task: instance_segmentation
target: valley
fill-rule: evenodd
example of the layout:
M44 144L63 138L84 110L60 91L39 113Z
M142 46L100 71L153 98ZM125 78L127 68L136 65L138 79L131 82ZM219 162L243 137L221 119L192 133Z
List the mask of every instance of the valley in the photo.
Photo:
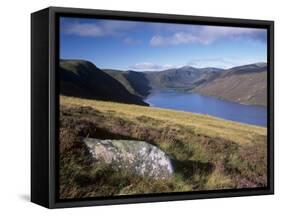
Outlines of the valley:
M259 103L265 99L261 93L266 90L263 87L266 80L264 67L253 65L227 71L215 68L198 68L186 67L155 72L120 71L111 69L101 70L90 62L81 60L62 60L60 64L60 180L60 199L129 195L137 194L227 189L263 187L267 185L267 132L265 123L245 122L250 113L256 113L260 109L265 109L265 103ZM151 99L156 92L164 93L169 92L161 96L160 104L153 105ZM237 102L241 91L256 95ZM244 110L240 107L242 102L250 104L261 104L261 107L249 106ZM244 120L242 125L236 118L232 121L223 120L237 115ZM150 167L157 167L162 172L152 172ZM228 86L233 90L232 94L228 95ZM224 102L218 98L236 102ZM157 154L160 159L156 160L153 154ZM260 119L256 116L252 116L252 120ZM167 169L163 165L163 160L167 165ZM215 96L212 100L207 95ZM139 154L143 151L146 152L143 156ZM161 105L163 97L166 101ZM219 109L218 104L224 104ZM246 110L253 108L258 110ZM212 109L215 113L210 113Z
M188 109L189 106L197 101L192 101L188 95L197 94L214 97L218 99L232 102L236 102L231 106L227 106L227 109L233 110L238 107L235 103L247 105L252 105L244 109L250 109L248 116L256 110L264 109L261 119L257 124L266 126L266 122L262 120L266 114L267 100L267 64L261 63L240 66L232 68L226 70L218 68L196 68L188 66L160 71L146 71L142 72L129 70L125 71L110 69L100 69L90 62L82 60L61 60L60 65L60 84L61 94L67 96L71 96L88 99L96 99L106 101L110 101L147 106L151 105L165 108L169 102L165 104L149 101L152 95L156 92L174 91L179 94L183 93L187 96L178 101L175 101L171 104L177 104L181 101L185 101L185 105L173 106L174 109L189 111L200 113L200 108L206 106L208 107L208 103L211 99L206 100L205 104L201 104L197 109ZM228 116L220 115L223 112L216 114L210 110L205 110L204 113L232 120L248 123L254 123L258 116L253 116L253 121L243 121L243 119L247 119L247 115L243 117L233 113ZM223 102L218 101L217 104L223 104ZM255 108L255 106L259 106L264 108ZM170 101L174 101L172 97ZM203 99L207 97L200 97Z

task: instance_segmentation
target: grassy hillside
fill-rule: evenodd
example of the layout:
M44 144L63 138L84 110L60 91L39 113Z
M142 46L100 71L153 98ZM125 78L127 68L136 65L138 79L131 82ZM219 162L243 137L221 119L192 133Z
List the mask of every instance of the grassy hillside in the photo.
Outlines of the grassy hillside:
M198 86L194 91L207 95L209 95L236 102L246 104L267 106L267 73L266 64L253 64L255 65L250 65L233 68L223 73L215 79L205 84Z
M210 190L228 188L243 188L266 186L266 160L266 128L227 121L205 115L193 114L192 113L125 104L60 96L60 103L60 179L60 198L71 198L131 194L168 192L179 191ZM100 165L92 164L87 149L81 141L81 137L90 137L102 139L118 139L143 140L155 145L167 153L173 160L175 168L175 175L167 180L153 180L143 177L133 176L125 171L117 173L106 165Z
M108 101L113 101L131 104L147 105L142 99L142 98L129 92L120 82L113 78L109 75L98 68L90 62L81 60L60 60L60 90L61 94L69 96L73 96L83 98L94 99L98 99Z
M104 69L102 70L111 76L115 79L119 81L130 93L135 95L142 96L137 92L136 92L134 88L131 84L126 78L124 75L126 72L124 71L108 69Z

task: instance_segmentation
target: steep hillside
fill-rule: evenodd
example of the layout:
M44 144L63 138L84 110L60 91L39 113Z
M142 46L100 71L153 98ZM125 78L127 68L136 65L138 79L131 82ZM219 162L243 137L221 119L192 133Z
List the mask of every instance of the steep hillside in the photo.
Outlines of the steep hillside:
M108 69L104 69L103 71L104 71L115 79L117 80L124 85L124 86L130 93L141 97L145 97L149 94L151 89L149 80L148 79L145 73L132 71L124 71Z
M108 100L123 103L143 105L147 105L140 97L131 93L118 81L113 78L109 75L98 68L93 64L87 61L79 60L60 60L60 94L69 96L73 96L83 98L94 99L98 99L108 101Z
M258 105L266 106L267 100L267 67L265 63L257 63L259 64L254 64L236 67L228 70L221 74L210 82L199 85L194 91L198 92L202 94L213 96L232 101L245 104Z
M149 80L146 74L138 72L132 71L128 71L125 75L125 76L129 82L134 88L136 92L142 96L146 97L150 93L151 89L150 81Z

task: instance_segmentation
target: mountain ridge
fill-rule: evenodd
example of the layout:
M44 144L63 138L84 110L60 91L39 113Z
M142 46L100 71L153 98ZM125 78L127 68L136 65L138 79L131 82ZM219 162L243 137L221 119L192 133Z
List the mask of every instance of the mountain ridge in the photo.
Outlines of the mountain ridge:
M114 87L115 90L108 91L104 96L105 90L103 86L103 91L97 91L96 93L102 92L100 99L107 100L111 100L119 102L147 105L143 100L154 90L171 89L196 92L205 95L214 96L219 98L244 104L257 105L266 106L267 97L266 96L266 81L267 63L259 62L252 64L242 65L228 69L224 69L213 67L195 68L197 67L186 66L158 71L151 72L145 71L145 72L129 70L125 71L112 69L100 69L93 64L87 61L79 60L61 60L63 65L63 61L76 61L77 64L81 64L75 68L70 68L70 71L75 74L81 65L92 64L94 68L91 70L96 71L95 76L98 76L101 82L110 89ZM76 84L73 89L73 91L80 91ZM121 95L116 94L117 90L121 90ZM98 99L99 95L95 94L94 99ZM85 91L81 94L85 99ZM80 76L83 75L83 71L80 71ZM88 79L93 79L96 77L91 77ZM86 87L91 90L87 84ZM71 96L75 96L73 92ZM100 84L95 87L100 87ZM107 80L105 83L103 79ZM100 77L103 72L102 78Z

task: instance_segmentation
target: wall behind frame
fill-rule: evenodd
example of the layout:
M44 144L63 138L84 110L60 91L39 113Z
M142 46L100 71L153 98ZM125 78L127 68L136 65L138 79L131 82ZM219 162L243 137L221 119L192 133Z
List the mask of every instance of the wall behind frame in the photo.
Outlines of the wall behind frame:
M1 206L0 213L39 215L87 215L91 214L102 215L149 215L153 214L168 215L184 214L193 215L256 215L265 215L279 211L281 193L279 184L280 180L280 160L277 156L281 154L278 144L281 140L281 133L276 133L275 144L276 196L266 196L187 201L160 203L110 206L55 210L46 210L29 202L30 180L30 13L48 6L59 6L134 11L141 11L165 13L242 18L275 20L275 54L276 58L275 69L275 83L281 83L280 73L281 67L277 60L281 53L281 48L278 40L281 36L281 17L278 4L276 0L260 1L246 1L242 0L230 1L217 0L209 1L200 0L192 1L183 0L163 1L153 1L149 0L137 1L121 0L117 1L113 0L94 1L88 0L74 2L65 0L47 1L40 0L20 1L10 0L1 6L1 24L2 28L1 35L1 73L2 77L0 86L1 106L1 142L2 146L1 157L1 194L0 198ZM277 111L275 115L276 123L275 127L277 132L281 125L281 116ZM281 110L281 103L276 94L275 111ZM281 85L276 85L276 92L281 92Z

